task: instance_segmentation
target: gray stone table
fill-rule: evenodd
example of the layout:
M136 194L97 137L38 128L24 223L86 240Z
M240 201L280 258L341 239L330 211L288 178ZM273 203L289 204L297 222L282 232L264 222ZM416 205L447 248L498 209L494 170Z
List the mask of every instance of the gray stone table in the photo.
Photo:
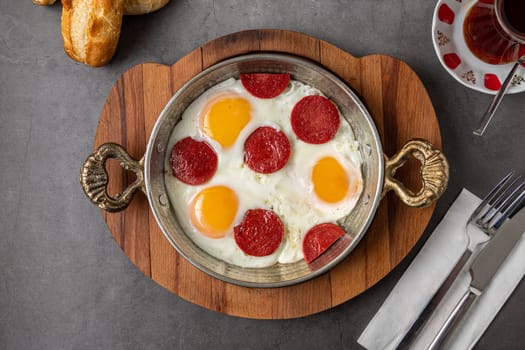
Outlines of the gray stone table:
M150 15L125 18L117 53L109 65L96 69L73 62L64 54L60 32L61 6L41 7L33 5L30 0L0 0L0 349L360 349L356 340L461 189L465 187L481 197L499 177L511 170L525 171L525 101L523 93L506 97L487 135L481 139L470 133L492 97L463 87L445 72L435 55L431 41L431 24L435 1L398 0L308 1L291 0L287 1L254 0L250 1L173 0L163 10ZM377 53L388 54L406 61L417 73L428 90L441 126L444 151L451 162L450 187L440 200L430 225L417 246L401 264L379 283L361 295L331 310L300 319L265 321L229 317L194 305L165 290L138 271L112 240L98 209L85 198L78 181L79 167L91 150L100 111L110 87L119 76L133 65L147 61L172 64L195 48L219 36L242 30L255 28L275 28L299 31L329 42L357 56ZM521 283L477 345L476 349L521 349L525 340L525 284Z

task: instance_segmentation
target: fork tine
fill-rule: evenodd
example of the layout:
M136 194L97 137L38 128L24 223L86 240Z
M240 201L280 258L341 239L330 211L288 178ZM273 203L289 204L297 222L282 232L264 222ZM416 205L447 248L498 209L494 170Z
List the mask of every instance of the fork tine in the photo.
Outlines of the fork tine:
M519 187L521 192L513 201L503 212L499 218L493 223L491 221L490 225L497 228L510 216L514 214L515 210L521 206L524 202L525 196L525 182L523 182Z
M494 202L492 206L485 214L482 219L486 222L490 222L498 214L502 212L507 208L509 204L514 198L516 193L520 191L525 185L525 182L522 181L519 185L515 186L517 182L521 181L522 176L518 176L507 186L505 186L503 190L499 196ZM489 212L492 214L489 216Z
M478 216L485 207L488 204L495 198L500 195L500 190L504 187L512 176L513 176L514 172L511 172L508 174L493 187L490 191L485 197L480 204L474 211L471 215L470 219L472 220Z

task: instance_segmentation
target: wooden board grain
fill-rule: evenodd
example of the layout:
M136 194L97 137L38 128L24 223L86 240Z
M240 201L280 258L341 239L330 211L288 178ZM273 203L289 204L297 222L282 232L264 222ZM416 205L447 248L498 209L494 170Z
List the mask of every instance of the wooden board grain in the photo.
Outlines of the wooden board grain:
M386 156L392 156L408 140L416 137L427 139L437 147L441 146L440 131L432 104L423 85L411 68L400 60L385 55L374 55L358 58L326 42L300 33L281 30L249 30L221 37L194 50L170 67L152 63L138 65L125 72L112 88L103 107L94 143L95 148L105 142L121 143L137 160L144 154L147 141L158 115L173 94L186 82L202 70L224 59L246 53L264 51L291 53L318 62L347 82L362 99L373 117L380 132ZM425 229L435 206L422 209L408 208L391 194L382 200L372 225L359 245L344 261L327 273L310 281L289 287L262 289L242 287L226 283L211 277L197 269L180 256L164 237L149 209L146 197L139 193L124 212L110 214L103 211L103 216L114 239L133 263L146 275L170 291L189 301L211 310L242 317L268 319L294 318L313 314L338 305L365 291L390 272L413 247ZM110 193L120 192L132 179L114 162L109 162ZM398 172L397 177L415 189L418 179L417 164L410 163Z

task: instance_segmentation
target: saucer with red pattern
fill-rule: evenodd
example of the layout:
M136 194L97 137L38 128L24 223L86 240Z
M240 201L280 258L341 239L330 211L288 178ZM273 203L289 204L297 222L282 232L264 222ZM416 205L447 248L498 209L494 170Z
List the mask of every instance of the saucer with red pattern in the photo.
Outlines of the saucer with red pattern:
M514 63L496 65L487 63L476 57L467 47L463 33L463 23L470 8L475 4L478 0L439 0L435 8L432 26L432 36L434 48L441 64L449 74L462 84L472 89L489 94L496 94ZM525 91L525 67L520 67L513 78L507 93L517 93Z

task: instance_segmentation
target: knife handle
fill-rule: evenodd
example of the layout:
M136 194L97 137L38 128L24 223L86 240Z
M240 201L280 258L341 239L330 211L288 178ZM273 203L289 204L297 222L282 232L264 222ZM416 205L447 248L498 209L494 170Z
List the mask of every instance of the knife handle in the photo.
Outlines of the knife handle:
M440 348L440 347L447 338L451 332L458 323L464 316L466 314L470 307L481 293L480 291L472 287L469 287L469 290L465 293L449 315L429 346L427 350L436 350Z
M424 309L419 315L415 322L414 322L397 347L396 350L406 350L410 348L415 340L417 338L428 322L431 316L437 308L455 280L466 264L472 254L471 250L467 248L454 267L430 300L427 304Z

